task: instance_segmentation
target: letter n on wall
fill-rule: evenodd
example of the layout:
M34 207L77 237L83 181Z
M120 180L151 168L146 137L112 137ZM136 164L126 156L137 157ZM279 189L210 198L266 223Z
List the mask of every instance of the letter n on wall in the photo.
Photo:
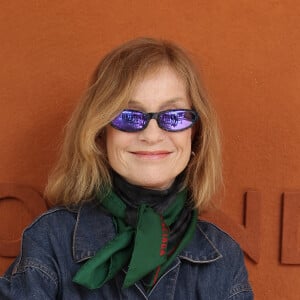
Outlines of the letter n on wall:
M261 238L261 197L260 192L256 191L247 191L245 195L245 205L244 210L245 220L243 225L235 223L232 219L220 210L217 209L212 212L204 214L200 217L216 224L230 234L234 239L238 241L244 251L253 262L258 263L260 258Z
M281 264L300 264L300 192L286 192L283 196L282 234L281 257Z

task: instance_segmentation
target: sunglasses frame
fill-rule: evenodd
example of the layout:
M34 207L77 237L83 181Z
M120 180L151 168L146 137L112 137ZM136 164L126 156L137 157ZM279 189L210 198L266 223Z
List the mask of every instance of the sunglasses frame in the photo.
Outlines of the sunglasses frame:
M157 122L158 127L165 131L172 132L180 132L192 127L196 122L199 118L198 114L195 110L189 109L171 109L158 112L154 112L146 113L141 111L129 109L125 109L115 118L111 121L110 125L114 128L121 131L126 132L138 132L143 130L146 129L151 119L155 119ZM193 117L193 120L191 120L191 124L189 126L182 129L176 130L170 130L162 127L159 121L159 117L163 114L170 112L188 112L192 113ZM135 129L131 130L125 130L117 126L113 123L116 119L120 117L123 112L133 112L140 113L145 116L146 116L146 122L144 127L136 130Z

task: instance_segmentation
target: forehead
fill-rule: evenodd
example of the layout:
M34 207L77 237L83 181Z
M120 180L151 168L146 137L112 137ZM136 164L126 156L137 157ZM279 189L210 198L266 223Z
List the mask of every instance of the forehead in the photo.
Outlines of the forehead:
M187 99L186 86L185 82L178 74L175 70L168 66L164 66L152 72L146 74L144 77L137 81L137 83L134 87L129 103L131 105L159 106L170 105L181 105L185 106L189 105L189 99Z

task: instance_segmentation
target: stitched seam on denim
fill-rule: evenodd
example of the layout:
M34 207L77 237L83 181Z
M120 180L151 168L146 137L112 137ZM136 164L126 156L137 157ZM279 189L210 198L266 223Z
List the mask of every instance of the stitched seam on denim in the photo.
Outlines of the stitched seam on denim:
M80 252L76 253L78 248L77 242L78 228L79 228L82 215L83 204L78 208L77 213L76 222L74 228L74 230L72 236L72 253L73 259L76 263L80 263L86 261L91 258L94 257L97 252L98 251L92 250L93 251L88 250L82 251L80 257L79 254Z
M45 212L36 219L28 226L24 229L22 236L22 240L23 238L24 233L37 224L40 220L49 215L59 212L63 211L67 211L74 214L76 212L68 210L67 208L61 207L57 207L57 208L49 210L50 211Z
M214 244L203 231L199 225L198 223L197 226L201 232L210 244L214 249L220 256L221 257L223 257L221 253L219 251Z
M180 255L179 258L183 260L197 264L204 264L214 262L218 260L224 256L221 255L219 256L214 259L207 260L203 260L199 261L200 260L195 260L187 256Z
M148 295L150 298L150 296L154 290L158 285L161 280L170 272L176 268L180 265L181 262L177 257L176 261L177 259L177 263L170 269L165 272L158 280L154 286L151 290Z
M24 231L28 230L29 229L35 225L37 223L43 218L46 216L47 216L60 211L68 211L72 213L74 213L74 211L71 211L64 207L59 207L51 209L50 210L45 212L38 217L38 218L34 220L34 222L29 225L30 226L26 227Z
M147 295L146 295L142 289L136 284L135 285L135 286L141 293L145 299L148 299Z
M25 228L22 234L21 239L20 253L18 257L15 259L19 260L16 262L12 271L12 275L18 272L19 269L22 263L21 263L23 260L23 248L24 236L27 231L34 226L43 218L51 214L61 211L69 211L73 213L75 212L73 211L71 211L64 207L56 207L58 208L50 209L50 210L45 212L36 219L35 221ZM26 258L25 259L26 261Z
M199 223L204 223L212 226L216 228L214 229L216 229L222 232L223 233L234 242L238 245L240 244L230 235L230 234L219 227L215 224L211 222L204 220L199 220ZM202 231L200 227L199 227L201 231Z
M77 256L76 258L75 247L76 249L76 237L79 224L81 213L82 207L81 205L78 211L75 225L73 233L72 251L73 257L73 258L76 262L77 261L79 260Z
M169 293L171 297L170 298L170 299L174 299L174 295L176 290L176 284L180 269L180 263L179 266L176 271L176 273L173 279L171 278L170 280L174 281L172 285L172 291L169 292L171 293Z
M209 259L205 258L205 260L199 260L199 258L196 260L192 258L186 253L185 251L186 255L180 254L182 255L179 255L180 258L191 262L194 263L198 263L200 264L213 262L223 257L223 256L219 251L214 244L203 231L199 225L198 223L197 226L197 227L201 233L202 233L204 237L216 252L219 256L213 259Z
M1 281L3 279L9 282L11 281L4 275L5 276L0 276Z
M246 284L242 284L236 285L232 288L230 292L230 296L227 298L229 299L234 296L240 293L245 292L252 292L252 290L251 286L247 283Z
M58 286L58 279L55 273L50 271L46 266L39 263L34 262L27 259L24 263L23 261L21 267L20 264L17 270L13 275L23 273L28 269L32 268L33 269L41 271L44 274L50 279L53 281L56 286Z

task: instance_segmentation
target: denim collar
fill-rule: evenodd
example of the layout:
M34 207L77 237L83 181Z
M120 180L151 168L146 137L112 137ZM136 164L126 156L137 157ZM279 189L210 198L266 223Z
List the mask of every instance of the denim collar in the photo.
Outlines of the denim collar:
M78 210L77 214L77 218L73 235L73 243L72 247L74 262L80 262L86 260L95 255L98 250L115 237L116 231L111 217L102 210L99 205L95 204L95 202L90 202L92 203L82 205ZM207 223L199 221L193 238L187 247L180 253L179 258L193 263L210 263L222 258L222 255L211 240L206 232L202 228L202 223Z

